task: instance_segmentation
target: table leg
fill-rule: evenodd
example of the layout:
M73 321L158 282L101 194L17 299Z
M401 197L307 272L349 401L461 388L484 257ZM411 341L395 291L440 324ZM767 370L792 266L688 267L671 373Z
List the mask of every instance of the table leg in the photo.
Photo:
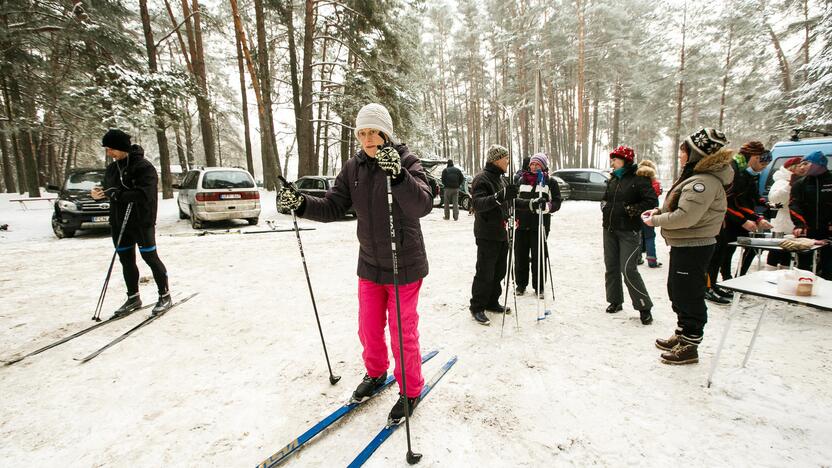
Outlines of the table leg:
M728 318L719 343L715 356L714 356L707 382L707 387L710 388L713 380L713 376L719 360L722 348L723 348L732 320L738 309L739 302L742 295L739 291L734 291L734 295L730 311L727 318Z
M743 361L742 367L745 368L748 361L761 325L767 308L769 303L767 300L763 305L758 322L758 323L752 336L752 338Z
M819 249L815 249L813 252L813 266L812 273L817 276L817 269Z

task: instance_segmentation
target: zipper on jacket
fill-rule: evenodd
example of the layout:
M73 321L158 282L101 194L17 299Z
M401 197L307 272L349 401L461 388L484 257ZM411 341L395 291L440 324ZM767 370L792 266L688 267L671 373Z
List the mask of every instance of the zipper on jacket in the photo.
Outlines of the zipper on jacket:
M615 202L617 198L617 194L619 190L621 181L621 179L619 179L616 183L616 188L614 193L614 197L612 206L609 212L609 226L608 231L613 232L612 218L612 214L616 205Z

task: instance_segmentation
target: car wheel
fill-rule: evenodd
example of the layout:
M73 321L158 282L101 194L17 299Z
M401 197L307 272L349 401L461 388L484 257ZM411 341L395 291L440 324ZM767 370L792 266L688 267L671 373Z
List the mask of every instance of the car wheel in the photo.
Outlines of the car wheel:
M191 217L190 215L191 221L191 225L193 229L201 229L203 228L203 224L201 220L199 220L197 216L193 207L191 207Z
M259 221L259 218L255 217L256 218L248 218L247 221L249 224L250 225L257 225Z
M460 206L463 210L467 211L470 210L470 197L464 196L460 201Z
M66 229L60 225L59 221L54 217L52 219L52 225L53 231L56 237L60 239L65 238L69 238L74 237L75 231Z

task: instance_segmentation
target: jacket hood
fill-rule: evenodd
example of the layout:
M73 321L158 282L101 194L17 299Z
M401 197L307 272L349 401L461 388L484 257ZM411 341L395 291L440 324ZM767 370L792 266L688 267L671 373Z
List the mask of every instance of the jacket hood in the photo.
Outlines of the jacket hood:
M646 177L651 179L656 177L656 172L654 168L649 166L645 164L646 165L642 165L637 169L636 174L638 176Z
M792 175L793 175L791 171L784 167L782 167L776 171L773 176L774 181L787 181L791 180Z
M141 146L137 144L132 144L130 150L128 153L128 157L131 159L143 159L144 157L144 150Z
M718 177L725 187L733 182L734 172L731 163L733 154L732 150L723 148L711 155L707 156L699 161L694 168L694 173L698 173L703 174L708 173Z

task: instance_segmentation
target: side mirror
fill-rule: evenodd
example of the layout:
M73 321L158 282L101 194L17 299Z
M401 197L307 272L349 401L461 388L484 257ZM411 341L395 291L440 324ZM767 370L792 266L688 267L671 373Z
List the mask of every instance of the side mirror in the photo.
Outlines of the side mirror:
M53 184L47 184L46 187L46 191L49 192L53 193L57 193L60 191L60 187L57 186Z
M174 189L181 189L181 188L180 184L176 183L175 183L170 186Z

